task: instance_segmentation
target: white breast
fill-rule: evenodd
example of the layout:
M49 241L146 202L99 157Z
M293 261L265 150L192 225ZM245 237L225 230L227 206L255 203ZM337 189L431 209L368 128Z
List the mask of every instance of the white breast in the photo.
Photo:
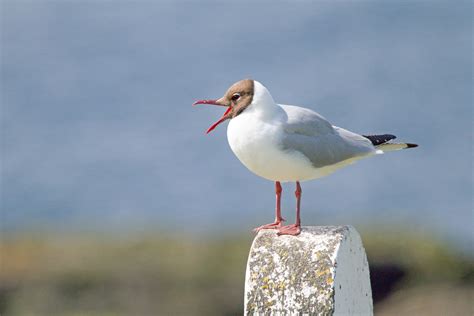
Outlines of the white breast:
M292 181L313 179L317 177L318 172L304 155L296 152L288 152L280 149L279 140L281 136L282 130L277 120L273 121L264 121L246 111L230 121L227 131L228 141L231 148L234 153L243 164L252 172L264 178L274 181Z

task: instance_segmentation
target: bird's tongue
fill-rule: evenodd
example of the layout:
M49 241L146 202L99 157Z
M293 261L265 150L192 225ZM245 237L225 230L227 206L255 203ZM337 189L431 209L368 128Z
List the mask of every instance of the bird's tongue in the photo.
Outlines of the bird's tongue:
M213 130L221 123L228 119L229 117L226 115L233 109L231 108L233 107L229 106L226 111L222 116L220 119L210 126L206 132L206 134L210 133Z

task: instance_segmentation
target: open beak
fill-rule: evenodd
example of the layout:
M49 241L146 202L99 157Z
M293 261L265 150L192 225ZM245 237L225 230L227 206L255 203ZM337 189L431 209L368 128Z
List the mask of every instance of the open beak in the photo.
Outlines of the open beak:
M195 106L201 104L206 104L222 106L226 106L226 105L219 102L220 100L221 99L216 100L211 99L207 100L198 100L193 103L192 106Z
M220 119L213 124L207 129L206 134L210 133L213 130L221 123L225 121L231 117L231 112L232 108L230 104L226 104L226 102L221 98L222 99L212 100L199 100L193 103L193 107L199 104L205 104L221 106L226 106L228 107L226 111Z

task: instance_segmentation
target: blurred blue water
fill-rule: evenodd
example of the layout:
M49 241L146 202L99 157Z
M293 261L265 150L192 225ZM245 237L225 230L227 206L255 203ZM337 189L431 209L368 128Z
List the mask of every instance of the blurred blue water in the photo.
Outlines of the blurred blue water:
M233 81L248 77L259 80L269 88L277 102L308 106L326 117L334 124L361 133L394 133L402 140L419 143L419 148L365 160L324 179L303 184L303 218L305 224L346 223L365 225L371 221L408 224L420 230L434 230L464 247L472 240L472 11L470 2L369 2L265 3L237 2L233 4L205 3L67 1L29 2L1 1L2 163L2 227L6 230L32 229L36 227L94 227L99 229L147 227L215 231L222 229L246 230L273 219L273 184L248 172L228 149L224 125L208 136L203 135L206 128L221 115L222 109L208 107L190 108L194 99L219 97ZM284 214L291 220L293 216L293 185L285 185Z

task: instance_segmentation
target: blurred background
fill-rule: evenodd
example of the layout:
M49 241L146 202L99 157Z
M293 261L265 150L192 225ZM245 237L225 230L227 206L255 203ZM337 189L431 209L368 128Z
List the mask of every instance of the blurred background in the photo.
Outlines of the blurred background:
M322 114L334 124L359 133L393 133L401 140L420 144L420 148L369 158L323 179L303 183L303 225L353 225L360 232L369 257L376 315L474 315L472 177L472 1L328 2L246 2L56 1L1 1L1 188L0 315L242 315L245 264L253 235L251 228L273 220L274 184L249 173L227 146L225 125L207 136L203 133L224 111L216 107L191 108L193 100L220 97L231 83L250 76L268 87L277 103L304 105ZM283 185L283 214L291 223L294 218L293 183Z

